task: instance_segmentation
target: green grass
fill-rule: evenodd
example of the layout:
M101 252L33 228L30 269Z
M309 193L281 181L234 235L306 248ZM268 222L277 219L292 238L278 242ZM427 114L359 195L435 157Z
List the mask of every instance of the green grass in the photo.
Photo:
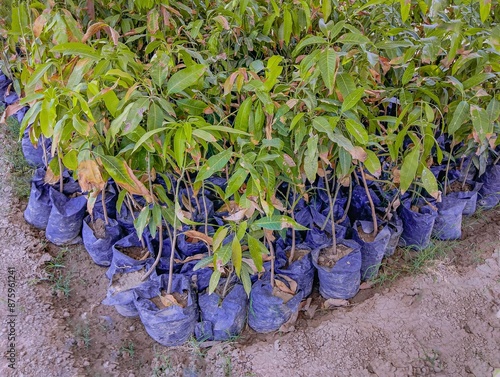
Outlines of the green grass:
M134 344L130 339L127 344L127 342L122 346L121 346L119 350L121 356L126 354L131 358L133 358L135 354L135 346Z
M21 143L18 141L20 126L19 122L13 117L8 117L5 126L7 131L6 134L10 141L6 143L4 159L10 171L10 181L9 183L15 196L21 199L28 199L30 192L30 183L33 172L33 168L28 165L22 152Z
M76 329L76 338L80 340L83 344L86 349L90 348L92 339L90 335L90 327L87 323L82 325L78 325Z
M60 291L66 299L69 297L71 292L71 287L73 276L71 272L65 270L65 256L71 251L67 248L61 248L57 255L49 261L45 263L45 271L47 274L47 278L38 280L37 282L42 281L48 281L52 286L52 294L57 295Z

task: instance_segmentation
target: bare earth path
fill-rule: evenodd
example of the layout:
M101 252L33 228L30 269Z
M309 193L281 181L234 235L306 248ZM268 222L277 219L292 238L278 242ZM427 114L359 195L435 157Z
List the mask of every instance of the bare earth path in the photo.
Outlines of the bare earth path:
M167 349L157 345L147 335L138 319L122 318L112 308L101 305L107 286L104 270L93 264L82 246L72 247L64 254L59 281L47 281L47 261L61 253L60 249L45 243L42 233L25 224L22 215L23 205L12 195L7 172L0 170L0 314L2 321L0 332L2 356L0 363L0 376L126 376L284 376L491 376L500 365L500 234L499 211L487 221L473 229L475 240L480 244L483 237L491 244L487 257L478 266L462 267L450 262L436 263L424 274L402 278L387 288L377 289L373 297L347 308L318 312L314 320L307 320L300 316L294 332L259 335L247 329L237 341L204 347L194 342L182 347ZM15 370L10 369L5 353L8 347L7 272L8 267L15 267L16 287L16 311ZM70 288L66 297L60 287Z

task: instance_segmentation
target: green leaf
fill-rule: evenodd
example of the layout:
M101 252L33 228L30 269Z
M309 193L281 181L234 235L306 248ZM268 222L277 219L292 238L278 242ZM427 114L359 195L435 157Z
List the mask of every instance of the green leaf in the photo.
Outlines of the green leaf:
M240 275L242 264L242 250L240 242L237 237L234 237L232 241L232 262L236 272L237 276L241 276Z
M344 136L340 134L335 133L333 136L332 141L337 144L344 149L349 152L351 152L354 148L354 147L351 141Z
M146 132L139 140L140 141L136 142L135 146L132 152L133 153L138 149L155 134L160 133L166 130L167 128L165 127L163 128L155 129L151 131Z
M264 229L273 230L279 230L287 228L293 228L296 230L306 230L309 229L299 224L290 217L283 215L273 215L256 220L253 224L255 227L259 227Z
M179 168L183 168L184 164L186 145L186 137L183 128L179 127L176 131L174 137L174 156Z
M364 88L359 88L349 93L344 99L341 110L343 112L345 112L356 106L359 101L360 101L364 94Z
M366 44L370 44L372 43L369 38L361 34L355 33L347 33L338 38L337 41L338 42L346 44L356 44L361 45Z
M214 252L218 251L223 242L227 235L228 234L229 228L225 227L220 227L215 233L213 237L213 250Z
M410 82L411 78L412 79L415 72L415 65L414 61L411 61L408 65L406 69L403 74L401 81L402 81L402 85L405 85Z
M480 141L486 140L486 135L493 132L493 124L489 120L488 114L485 109L480 108L476 106L472 106L470 110L473 127L477 133Z
M490 15L491 9L492 3L491 5L492 0L479 0L480 14L481 21L484 23Z
M285 8L284 14L283 29L283 36L285 44L287 45L290 43L290 39L292 31L292 17L289 10Z
M366 154L367 152L367 157L365 161L364 160L364 164L366 168L374 177L379 178L381 174L381 165L380 161L378 157L373 151L366 149L365 150Z
M304 158L304 170L306 174L307 179L312 183L315 181L317 173L318 165L318 135L315 135L307 140L307 149Z
M357 121L353 119L346 119L345 122L347 131L357 140L360 144L365 145L368 143L368 133L364 126L358 121Z
M247 234L248 245L251 257L258 271L261 272L263 271L263 261L262 254L267 255L269 252L263 243L249 234Z
M227 183L227 187L225 193L224 199L227 199L237 191L241 188L246 179L248 175L248 171L240 167L233 172L233 173Z
M34 84L39 83L42 78L47 71L53 64L53 62L50 62L39 65L36 69L30 76L29 80L27 81L26 86L29 87L33 85Z
M308 36L300 41L295 48L292 55L295 57L306 47L311 45L320 44L325 44L328 42L323 38L318 36L308 35Z
M465 90L476 86L492 78L496 78L496 75L492 73L481 73L471 77L463 82L463 86Z
M337 54L331 47L321 52L318 63L321 75L326 87L328 88L330 93L332 94L335 82L336 66Z
M333 130L334 128L327 118L323 116L317 116L312 119L312 124L315 129L320 132L325 133L327 134L330 140L332 140L334 136L333 135Z
M426 166L422 164L422 184L425 189L430 195L436 199L438 199L439 195L438 186L436 179L433 173Z
M230 148L209 158L203 165L200 169L196 178L196 182L200 181L205 180L210 177L217 172L221 171L226 165L229 161L233 153L232 148Z
M175 73L168 81L167 86L167 94L170 95L178 93L192 86L202 77L206 70L206 67L202 64L196 64Z
M209 294L212 294L216 289L219 283L221 276L221 272L217 270L214 270L212 274L209 282L209 286L208 291L209 289Z
M500 102L496 98L492 98L488 105L486 110L488 114L489 118L492 123L497 121L499 119L500 115Z
M336 78L336 85L339 90L341 93L343 98L346 98L348 95L356 90L356 86L350 74L346 72L341 72L343 73L338 74Z
M456 108L453 114L452 120L451 120L449 125L448 126L448 132L451 136L452 135L459 129L461 125L469 119L469 105L467 101L461 101Z
M89 45L79 42L71 42L67 43L62 43L57 45L50 50L51 52L60 53L64 55L74 55L79 56L83 58L89 58L95 60L99 60L101 57L101 55L91 47Z
M405 23L409 16L411 8L411 0L400 0L401 10L401 16L403 23L404 21Z
M147 125L149 130L152 130L160 128L162 126L165 114L160 106L154 102L152 102L149 109L147 116Z
M245 291L248 297L250 294L252 285L250 276L254 274L250 267L249 268L245 262L242 267L240 279L242 282Z
M141 240L144 230L148 224L150 217L151 214L148 205L141 210L141 211L139 215L134 221L134 226L136 230L138 236Z
M401 168L400 175L400 188L402 195L406 192L414 180L416 175L419 162L419 158L420 152L419 147L417 144L405 157Z
M75 150L71 150L63 156L62 161L65 166L70 170L75 171L78 167L78 152Z
M212 134L202 129L194 129L192 133L193 135L199 138L208 142L216 142L217 140Z
M238 110L234 123L234 129L246 132L248 131L248 121L252 107L252 100L251 96L247 97L241 104ZM237 139L235 134L232 141L234 142Z

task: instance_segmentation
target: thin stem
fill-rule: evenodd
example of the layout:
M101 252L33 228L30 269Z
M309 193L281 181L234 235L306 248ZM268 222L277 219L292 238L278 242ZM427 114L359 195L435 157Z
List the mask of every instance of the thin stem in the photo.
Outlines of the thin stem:
M160 221L159 228L159 244L158 253L154 262L150 269L144 275L141 280L144 281L150 276L155 269L158 264L162 254L163 248L163 226L162 221ZM170 294L170 290L168 293Z
M337 254L336 235L335 228L334 209L334 205L337 195L339 191L340 185L337 184L337 187L335 193L335 197L332 199L329 182L327 172L325 168L323 161L322 165L324 173L324 177L325 185L327 192L330 209L329 214L331 221L332 242L333 254L335 255ZM335 176L334 178L334 185L335 183Z
M348 198L344 213L342 217L342 218L337 221L337 224L339 224L343 223L346 219L348 215L348 210L350 206L352 198L352 180L350 180L349 183L349 187Z
M275 253L274 248L271 241L266 237L268 244L270 252L271 258L271 272L270 270L271 277L270 275L271 281L270 283L272 288L274 288L275 273L274 268L275 270Z
M450 150L448 158L447 165L445 173L444 191L445 195L447 195L448 181L449 181L448 177L449 171L452 155L453 150L454 146L454 139L453 139Z
M376 237L378 233L378 224L374 204L370 194L366 180L365 174L363 168L363 166L360 166L360 170L362 179L366 194L367 195L371 210L371 212L373 223L374 230L373 231L373 237Z
M190 177L189 173L187 174L186 174L188 182L192 189L193 193L192 197L194 200L198 209L201 208L197 197L194 193L194 189L191 178ZM187 189L188 195L190 195L189 189L188 191Z
M171 294L173 276L174 258L175 250L176 246L177 230L177 215L175 215L174 218L173 230L173 234L171 240L171 251L169 265L169 272L167 290L167 294ZM182 168L180 177L177 181L176 185L175 194L175 200L178 201L178 196L182 179L184 175L184 168Z
M42 134L41 136L43 157L43 160L46 168L48 165L48 160L47 151L45 147L45 138Z
M233 271L233 267L231 265L231 267L228 274L223 290L222 295L222 299L224 299L226 297L227 291L229 287L229 286Z
M462 184L462 190L466 189L465 188L465 186L468 176L472 163L472 157L471 157L466 170Z
M103 213L106 226L107 225L109 224L109 220L107 211L106 202L106 182L101 192L101 201L103 209Z
M202 180L202 198L204 210L204 215L205 213L204 220L204 232L208 237L208 210L206 202L206 199L204 191L205 191L205 187L204 180ZM210 248L208 248L209 252L209 256L210 254Z
M63 179L63 167L62 160L60 157L60 149L58 149L58 153L57 155L59 166L59 190L62 194L63 192L63 186L64 188Z
M493 164L494 165L496 165L500 160L500 153L499 155L495 160Z

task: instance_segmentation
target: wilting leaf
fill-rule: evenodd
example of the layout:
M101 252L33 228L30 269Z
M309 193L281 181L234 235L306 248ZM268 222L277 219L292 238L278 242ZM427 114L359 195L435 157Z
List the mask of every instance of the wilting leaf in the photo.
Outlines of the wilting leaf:
M152 202L153 198L148 190L141 181L140 182L126 162L116 157L112 156L99 155L102 164L108 173L115 181L118 185L122 187L130 193L143 196L148 202Z
M95 160L84 160L79 163L78 168L78 181L81 188L83 192L87 192L95 190L100 191L105 187L106 183L103 179L99 166Z

